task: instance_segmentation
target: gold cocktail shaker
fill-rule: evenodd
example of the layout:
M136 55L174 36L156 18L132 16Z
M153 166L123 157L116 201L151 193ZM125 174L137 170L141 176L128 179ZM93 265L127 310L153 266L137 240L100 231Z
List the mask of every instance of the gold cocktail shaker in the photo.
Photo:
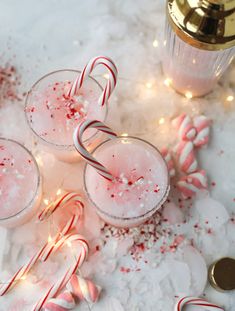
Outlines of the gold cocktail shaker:
M191 96L201 96L210 92L218 80L225 71L231 62L235 54L235 0L167 0L167 18L165 32L163 68L165 74L174 88L179 92L185 94L191 94Z

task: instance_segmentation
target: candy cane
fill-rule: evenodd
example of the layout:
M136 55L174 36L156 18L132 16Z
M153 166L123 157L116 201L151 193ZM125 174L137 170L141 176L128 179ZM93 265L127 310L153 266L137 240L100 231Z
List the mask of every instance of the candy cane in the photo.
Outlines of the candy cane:
M74 274L69 281L66 286L67 289L77 297L81 300L85 300L89 303L94 303L98 300L101 290L101 288L93 283L91 280L83 278L78 275Z
M18 270L6 283L1 286L0 291L0 295L3 296L9 291L16 285L18 281L23 279L35 265L40 260L46 261L50 255L54 253L68 241L71 237L67 235L70 230L74 227L80 218L80 215L74 214L66 224L56 236L52 240L45 243L35 255L31 257L29 261ZM59 198L56 202L51 204L42 211L39 216L40 220L45 219L54 212L60 206L62 206L70 202L75 204L81 208L81 213L83 213L83 204L80 197L77 193L68 192L68 193ZM53 208L50 210L51 206Z
M58 199L47 206L42 210L38 216L39 220L42 221L43 221L49 218L59 207L61 208L67 204L70 203L75 203L73 204L80 206L83 210L84 206L84 205L81 199L81 196L77 193L71 192L67 192L67 193L58 198Z
M99 121L95 120L87 120L80 123L75 130L73 135L73 139L75 147L80 154L87 162L89 164L96 169L96 170L100 175L109 180L113 180L114 178L110 172L100 163L89 153L82 142L82 137L85 131L89 128L94 128L107 134L110 138L114 138L118 136L108 127L103 123Z
M53 251L56 251L56 247L58 247L58 246L57 242L73 228L77 223L80 219L80 218L83 213L84 205L80 196L78 193L71 192L67 192L56 200L57 201L53 202L46 207L41 212L38 216L39 220L42 221L46 220L50 216L59 208L63 208L65 206L69 204L73 204L78 208L81 215L75 214L74 214L66 224L62 230L56 235L50 243L48 243L43 252L41 256L41 261L46 261L47 259Z
M182 141L177 145L176 149L176 153L178 160L180 168L183 172L187 173L191 173L197 170L197 165L198 167L197 161L195 155L193 143L189 141Z
M71 277L77 270L80 267L87 257L88 253L88 244L86 240L81 236L77 234L74 234L69 237L66 241L72 243L78 242L78 254L76 254L76 259L77 257L75 264L71 266L61 278L54 284L51 287L35 305L32 310L35 311L39 311L49 299L55 297L59 292L67 283L70 279ZM73 244L73 249L75 248Z
M166 162L168 169L170 177L174 177L176 172L175 171L174 163L172 158L171 153L167 148L162 148L161 153Z
M117 73L118 75L117 69L114 63L110 58L103 56L98 56L91 59L84 68L82 72L76 79L72 85L68 93L68 97L70 97L76 95L78 90L82 87L84 82L92 72L95 68L96 66L101 65L105 66L108 70L109 74L108 80L103 92L99 99L99 104L102 106L106 104L114 89L116 85L117 79Z
M194 119L194 126L196 127L197 131L197 135L194 140L193 142L195 146L199 148L208 144L209 140L209 136L211 121L206 116L202 115L198 116L197 115Z
M189 175L181 177L181 178L177 183L177 187L178 189L181 193L184 198L192 197L193 196L198 192L203 189L207 189L207 181L206 172L203 170L199 170Z
M71 237L68 235L66 235L61 238L54 244L52 245L54 246L51 251L51 243L53 242L47 242L36 254L32 256L30 260L17 271L6 283L1 286L0 291L0 296L2 296L8 293L17 283L19 281L25 278L25 277L29 272L39 261L44 259L44 261L49 258L50 255L54 253L66 243L70 242ZM47 249L49 246L49 252Z
M198 306L205 307L205 309L209 311L224 310L223 308L219 306L209 302L207 300L195 297L183 297L177 302L175 306L174 311L183 311L185 306L190 305L194 306Z
M183 114L179 116L172 121L173 126L175 126L178 131L178 135L180 139L187 141L192 141L195 137L197 132L195 127L191 119L188 115L184 114Z
M74 308L75 308L75 301L72 294L68 291L64 291L55 298L50 299L44 306L44 310L47 311L63 311L70 310Z

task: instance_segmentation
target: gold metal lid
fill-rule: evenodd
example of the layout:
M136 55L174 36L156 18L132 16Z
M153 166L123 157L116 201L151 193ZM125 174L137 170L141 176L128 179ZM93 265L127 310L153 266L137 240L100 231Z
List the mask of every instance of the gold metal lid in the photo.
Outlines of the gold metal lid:
M235 46L235 0L167 0L167 12L168 18L174 30L181 39L193 46L201 49L212 50L217 50L229 48Z
M209 279L210 283L216 290L221 291L234 290L235 288L235 259L227 257L219 260L210 266L208 274Z

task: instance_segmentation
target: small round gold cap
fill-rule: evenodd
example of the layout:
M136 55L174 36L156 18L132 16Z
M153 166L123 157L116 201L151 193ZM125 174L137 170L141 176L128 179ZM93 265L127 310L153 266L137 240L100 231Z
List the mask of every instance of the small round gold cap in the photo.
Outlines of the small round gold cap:
M235 288L235 259L234 259L227 257L219 260L210 266L209 271L209 275L208 275L210 283L214 288L220 291L234 290Z
M235 0L167 0L167 14L169 21L177 35L183 40L193 46L201 49L210 50L219 50L229 48L235 46Z

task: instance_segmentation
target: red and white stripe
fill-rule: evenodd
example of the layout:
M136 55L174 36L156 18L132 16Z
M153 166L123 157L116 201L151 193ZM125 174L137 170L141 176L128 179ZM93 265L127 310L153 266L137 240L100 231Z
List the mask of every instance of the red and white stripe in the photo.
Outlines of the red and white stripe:
M178 161L178 165L179 163L180 170L186 173L191 173L197 170L198 165L197 160L195 156L194 147L193 143L189 141L181 141L177 146L175 152L176 150L176 154Z
M174 177L176 173L175 168L174 161L173 161L171 153L168 148L164 147L163 149L162 147L161 153L166 162L168 169L170 177Z
M84 82L98 65L102 65L103 66L108 70L109 76L107 82L107 83L102 94L99 99L99 104L102 106L106 104L114 89L116 85L118 72L116 66L112 60L108 57L102 56L98 56L91 59L84 68L80 75L77 78L72 85L68 93L69 98L70 97L76 95L79 89L82 88Z
M200 191L200 190L207 189L208 185L207 184L207 179L206 172L203 170L199 170L189 175L181 177L181 178L177 183L177 187L180 192L184 198L189 198L193 197L196 193Z
M115 133L108 127L103 123L99 121L95 120L87 120L80 123L75 130L73 135L73 139L75 147L79 153L87 162L89 164L96 169L96 170L100 175L109 180L113 180L114 178L110 172L99 162L97 161L85 147L82 141L82 138L85 131L90 128L94 128L105 133L111 138L116 138L117 134Z
M221 307L215 304L211 303L204 299L195 297L184 297L180 299L179 299L175 306L174 311L181 311L185 310L186 311L187 308L183 308L189 305L196 306L205 307L205 310L210 311L224 311L224 308Z
M65 205L69 205L72 204L81 208L82 211L84 207L81 197L78 193L72 192L67 192L56 200L57 201L54 201L43 209L38 216L39 220L42 221L46 220L47 219L59 208L61 208L65 206Z
M73 228L80 218L83 211L83 204L79 195L78 194L69 192L65 195L61 196L56 202L61 204L49 205L57 208L52 209L53 213L58 207L68 203L74 204L80 208L80 214L74 214L62 229L56 235L52 240L45 243L35 255L31 257L29 261L24 265L4 284L0 288L0 295L3 296L14 287L17 283L19 281L26 276L33 267L40 261L45 261L53 254L67 243L71 243L75 241L79 242L79 246L82 250L79 249L79 258L78 262L67 270L66 275L62 279L58 281L57 287L60 285L62 289L62 285L66 280L68 281L73 273L76 271L76 267L82 263L87 254L88 250L88 245L86 241L83 237L76 234L68 235L69 231ZM49 215L53 214L47 210L47 212L41 214L42 217L39 219L45 219ZM50 290L54 293L56 286L54 286L54 291Z
M194 119L194 125L197 130L197 134L193 142L195 146L199 148L208 144L209 140L210 128L211 124L211 120L206 117L207 116L201 115L200 116L196 116Z
M88 302L89 303L94 303L98 301L101 290L101 288L93 283L91 280L83 278L78 275L74 274L71 278L69 282L67 284L67 289L82 301L84 300Z
M73 250L75 251L76 260L74 264L69 267L65 273L57 282L52 285L49 289L39 300L35 305L32 310L34 311L38 311L42 309L42 308L48 300L52 298L57 296L61 289L67 284L71 277L83 263L86 259L88 254L88 244L84 237L80 235L76 234L73 234L64 240L63 246L66 242L72 243Z
M72 294L68 291L64 291L55 298L50 299L43 307L44 311L61 311L72 310L74 307L75 309L75 301Z
M191 119L188 115L184 114L182 114L176 118L172 121L173 126L177 129L179 138L182 140L189 141L193 141L197 133L196 129Z

